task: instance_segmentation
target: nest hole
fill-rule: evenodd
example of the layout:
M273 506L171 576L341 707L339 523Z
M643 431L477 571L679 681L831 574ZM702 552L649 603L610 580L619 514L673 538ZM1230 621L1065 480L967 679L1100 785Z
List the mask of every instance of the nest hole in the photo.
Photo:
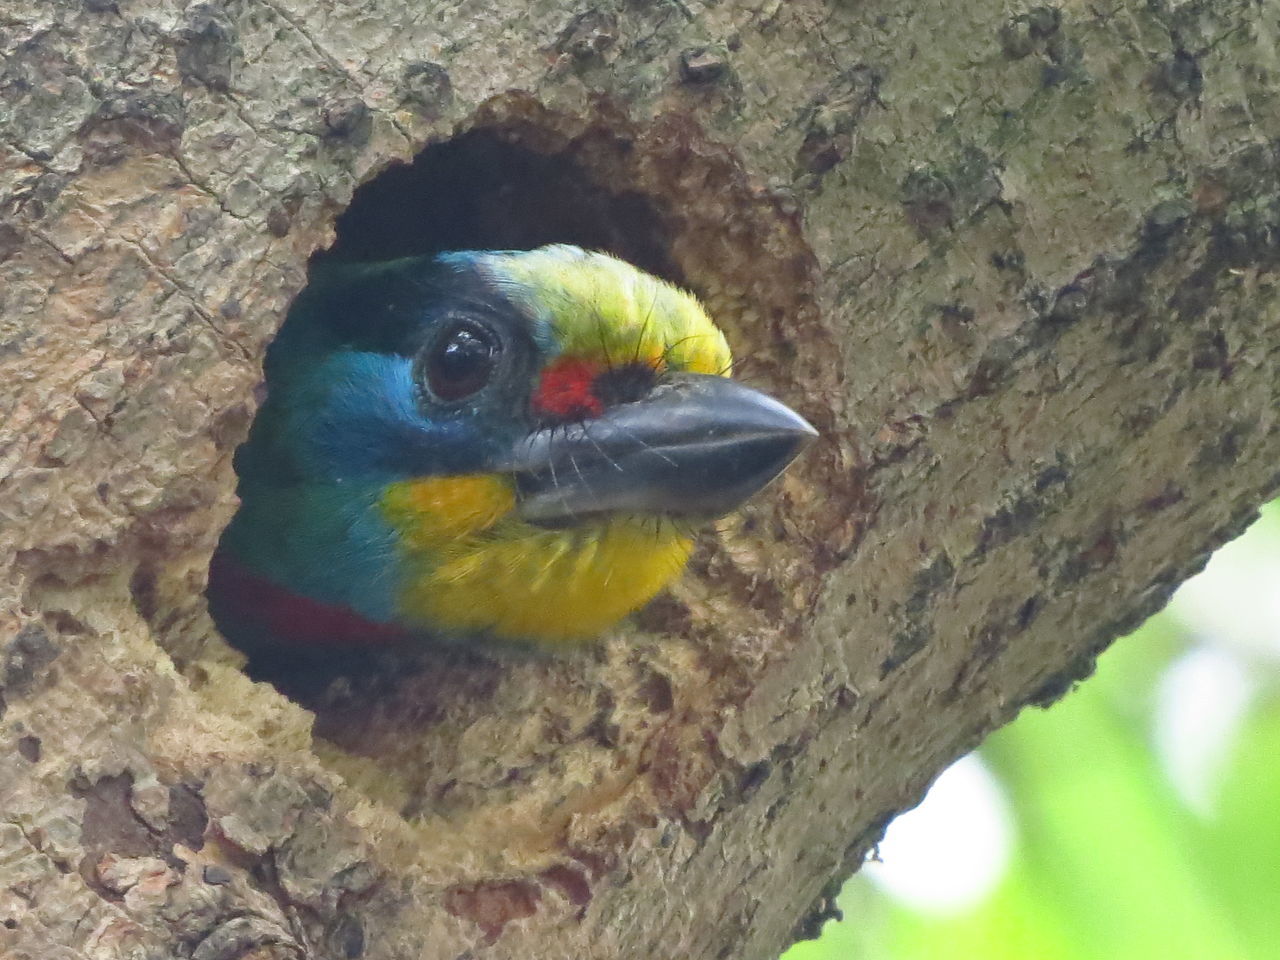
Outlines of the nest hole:
M413 162L391 167L356 190L349 207L337 217L334 245L315 254L313 263L376 261L455 250L534 248L556 242L607 252L698 294L732 341L784 386L793 376L825 385L834 394L841 362L813 310L814 266L795 213L750 180L730 150L706 141L695 124L675 117L642 129L610 113L582 120L556 115L518 97L481 112L473 128L423 150ZM314 668L287 655L275 662L251 662L247 671L313 712L327 762L358 788L406 814L502 803L530 777L552 775L555 759L516 737L482 770L458 779L459 738L501 705L514 731L545 722L546 702L554 703L560 738L579 728L575 719L600 713L597 698L633 697L655 703L651 690L604 689L607 655L582 657L571 665L505 652L495 659L444 646L388 656L366 651L320 658ZM720 577L716 589L742 600L725 631L759 634L764 628L781 635L787 618L755 601L755 573ZM649 629L676 634L695 634L688 608L704 591L694 583L683 594L664 595L640 620ZM779 568L814 552L802 534L794 533L778 542ZM777 358L783 342L797 337L805 346L803 363ZM713 676L730 677L738 667L718 653ZM812 523L817 540L828 537L828 520ZM610 765L612 747L599 746L601 764ZM544 692L538 699L522 695L531 686Z
M610 253L678 285L686 282L671 253L673 217L650 196L633 189L613 189L576 157L584 151L618 166L627 164L632 146L626 138L603 135L598 127L594 138L565 138L558 149L535 149L522 141L537 132L500 127L479 127L424 149L411 163L392 166L356 190L348 207L337 217L334 244L312 256L312 264L371 262L459 250L530 249L559 242ZM432 726L439 711L430 705L436 694L451 702L463 688L475 696L490 688L500 664L461 649L444 647L415 650L328 650L313 656L293 650L244 649L226 623L218 622L228 641L250 655L246 671L254 680L264 680L318 715L317 732L355 749L377 737L360 722L372 697L389 706L399 701L405 709L382 709L378 726L389 729Z
M513 132L483 127L424 149L412 163L390 168L357 190L350 205L336 220L336 242L314 260L369 261L455 250L501 249L526 250L553 243L566 243L613 254L651 273L677 283L685 281L670 255L669 219L648 196L635 191L607 189L580 162L563 152L541 153L521 144Z

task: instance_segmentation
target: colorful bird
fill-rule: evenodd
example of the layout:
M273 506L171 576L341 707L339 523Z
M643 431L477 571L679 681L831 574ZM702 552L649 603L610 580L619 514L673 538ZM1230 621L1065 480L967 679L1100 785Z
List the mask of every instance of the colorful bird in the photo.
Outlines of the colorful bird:
M280 646L335 649L416 639L515 644L556 651L584 644L651 598L682 571L698 524L730 512L780 473L816 433L804 419L776 400L727 378L731 351L695 297L608 255L558 245L522 252L461 252L372 264L319 265L266 356L267 397L236 460L241 505L220 543L210 571L209 606L223 634L247 651Z

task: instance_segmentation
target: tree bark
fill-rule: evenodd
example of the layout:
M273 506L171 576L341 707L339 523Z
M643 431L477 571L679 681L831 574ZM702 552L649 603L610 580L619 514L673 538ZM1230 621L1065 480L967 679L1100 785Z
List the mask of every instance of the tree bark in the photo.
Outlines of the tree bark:
M0 956L18 958L770 958L820 924L837 884L943 767L1029 703L1049 704L1088 672L1098 651L1149 613L1277 488L1280 216L1275 0L1122 0L1011 8L1006 3L633 0L421 4L397 0L5 0L0 34ZM201 591L212 546L234 507L232 454L252 418L263 349L357 186L427 149L358 195L341 244L375 256L440 245L576 241L614 249L693 288L727 330L748 376L792 403L822 429L824 441L750 509L702 539L690 576L591 656L444 663L383 689L353 687L301 705L246 677L208 620Z

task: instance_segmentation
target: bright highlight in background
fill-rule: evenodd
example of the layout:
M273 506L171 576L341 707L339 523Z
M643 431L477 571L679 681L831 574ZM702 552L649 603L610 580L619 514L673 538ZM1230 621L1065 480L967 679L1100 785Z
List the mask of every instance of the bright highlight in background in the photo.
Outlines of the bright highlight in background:
M1202 642L1168 667L1160 682L1155 719L1155 740L1160 759L1175 787L1193 810L1205 817L1212 813L1216 785L1225 768L1252 700L1259 691L1259 666L1280 661L1280 553L1275 549L1276 531L1280 526L1280 513L1273 503L1244 535L1218 549L1203 571L1180 586L1170 602L1169 613Z
M1202 816L1209 816L1213 810L1217 784L1225 768L1256 685L1243 662L1228 651L1211 646L1201 646L1186 653L1167 669L1160 680L1155 717L1155 746L1167 775L1188 806Z
M862 872L889 894L915 909L936 913L961 912L983 900L1001 879L1009 859L1011 843L1010 811L998 783L975 753L962 758L939 776L920 805L894 819L879 846L879 861L868 862Z
M1232 649L1240 657L1280 662L1280 553L1275 546L1280 527L1280 501L1275 501L1264 509L1262 518L1240 537L1218 549L1201 573L1182 584L1171 600L1169 611L1195 634L1213 645Z

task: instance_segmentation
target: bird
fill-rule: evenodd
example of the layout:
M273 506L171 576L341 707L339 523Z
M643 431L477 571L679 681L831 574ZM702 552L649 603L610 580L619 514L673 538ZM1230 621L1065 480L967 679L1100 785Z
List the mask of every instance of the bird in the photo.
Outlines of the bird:
M679 577L700 527L731 512L777 477L818 434L804 418L779 401L732 378L729 343L694 295L607 253L557 243L529 250L457 251L374 262L317 262L264 359L266 397L234 458L239 506L213 553L207 590L210 612L223 635L241 650L316 653L438 643L558 654L587 646Z

